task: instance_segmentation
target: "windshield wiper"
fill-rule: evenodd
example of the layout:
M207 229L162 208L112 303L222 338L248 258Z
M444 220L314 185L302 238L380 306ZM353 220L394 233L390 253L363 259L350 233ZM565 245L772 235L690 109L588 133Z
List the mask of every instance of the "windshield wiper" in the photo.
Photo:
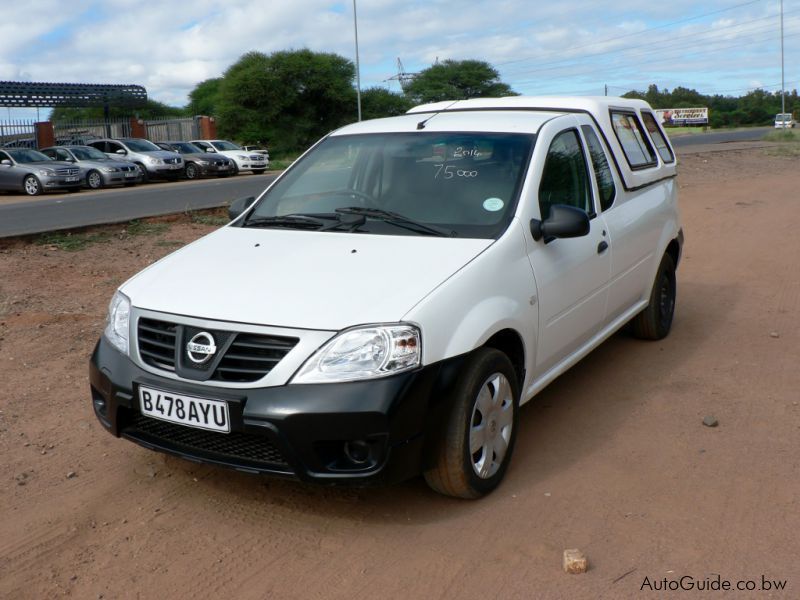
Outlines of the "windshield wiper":
M288 215L262 217L255 217L245 220L242 225L244 227L285 227L318 229L326 224L323 220L315 217L296 214Z
M375 208L360 207L352 206L350 207L343 207L335 209L337 213L343 214L358 215L373 219L380 220L387 223L408 229L415 230L422 233L444 237L457 237L457 233L454 231L423 223L416 221L398 213Z

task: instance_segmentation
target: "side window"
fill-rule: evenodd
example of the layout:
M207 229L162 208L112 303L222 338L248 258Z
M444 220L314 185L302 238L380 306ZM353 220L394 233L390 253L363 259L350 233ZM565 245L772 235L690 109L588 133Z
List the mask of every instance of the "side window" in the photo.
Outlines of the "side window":
M89 142L89 146L93 147L101 151L102 152L106 152L106 143L104 142L98 141L96 142Z
M588 125L583 125L582 130L587 143L598 187L600 204L603 211L609 209L613 204L616 193L615 185L607 157L602 144L592 127Z
M542 220L548 218L551 205L562 204L577 207L593 216L594 212L586 163L577 130L567 130L557 135L551 144L546 158L539 189L539 203Z
M10 160L10 157L4 152L0 151L0 161L5 160Z
M72 159L68 152L62 149L58 149L57 151L56 149L56 156L57 160L61 160L68 161L72 160Z
M106 144L107 148L106 152L111 153L115 153L119 150L123 150L124 148L120 145L116 143L112 142L107 142Z
M675 159L662 131L655 119L652 113L647 112L643 112L642 115L644 123L651 137L662 160L666 163L672 163Z
M655 165L657 161L655 152L649 142L638 119L634 113L611 111L611 118L615 133L631 168L642 168Z
M56 153L54 149L47 149L40 151L44 154L50 158L56 158Z

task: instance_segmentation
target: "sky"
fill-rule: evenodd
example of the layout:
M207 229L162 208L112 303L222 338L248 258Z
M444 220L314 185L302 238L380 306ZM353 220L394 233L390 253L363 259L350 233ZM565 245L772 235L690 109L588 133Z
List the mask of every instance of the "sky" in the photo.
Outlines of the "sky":
M673 0L669 2L570 0L543 3L533 0L356 0L361 88L380 86L399 92L397 58L409 74L446 59L479 59L491 63L515 92L532 95L603 95L619 95L632 89L688 87L708 94L741 95L755 88L781 90L780 0ZM85 0L0 0L0 81L119 83L145 85L150 98L175 106L186 105L188 94L199 81L219 76L245 52L299 49L336 53L355 61L353 0ZM800 88L800 0L783 0L785 89ZM35 109L0 109L0 118L36 118Z

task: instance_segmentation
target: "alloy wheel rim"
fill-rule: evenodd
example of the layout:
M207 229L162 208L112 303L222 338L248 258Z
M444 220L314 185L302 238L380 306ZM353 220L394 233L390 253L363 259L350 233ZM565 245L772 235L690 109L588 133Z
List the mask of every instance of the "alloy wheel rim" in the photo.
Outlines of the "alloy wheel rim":
M502 465L509 447L513 425L514 408L513 395L509 381L502 373L496 372L489 376L482 385L473 406L469 432L469 447L470 461L474 472L480 479L487 479L495 475Z
M89 186L92 188L96 188L100 187L100 177L99 173L91 173L89 176Z
M37 180L32 177L25 180L25 186L26 192L30 195L34 195L38 192L39 188L39 184L38 184Z

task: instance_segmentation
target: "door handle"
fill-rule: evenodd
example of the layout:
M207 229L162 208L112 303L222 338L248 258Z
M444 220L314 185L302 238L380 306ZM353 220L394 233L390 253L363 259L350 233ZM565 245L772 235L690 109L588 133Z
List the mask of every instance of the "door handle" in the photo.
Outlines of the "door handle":
M597 252L598 254L602 254L604 252L608 249L608 244L606 241L602 241L598 244L597 248Z

